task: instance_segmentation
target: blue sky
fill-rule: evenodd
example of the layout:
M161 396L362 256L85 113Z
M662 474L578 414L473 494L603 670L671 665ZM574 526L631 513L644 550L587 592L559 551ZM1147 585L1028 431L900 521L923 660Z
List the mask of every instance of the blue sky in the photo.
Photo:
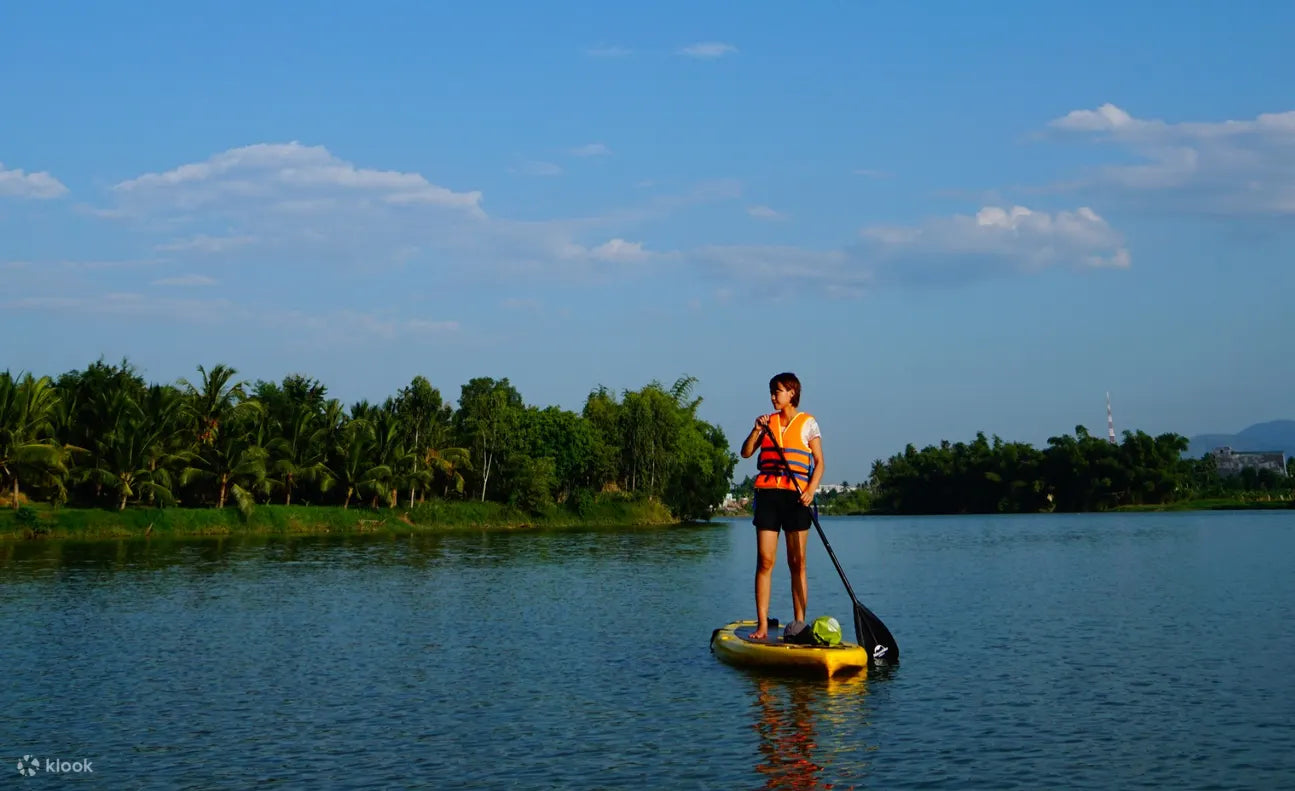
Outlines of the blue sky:
M767 403L767 378L793 369L824 431L828 481L856 480L904 445L973 439L977 430L1039 445L1078 424L1105 433L1105 393L1111 391L1117 430L1231 432L1262 420L1295 417L1291 298L1295 291L1295 106L1287 34L1295 25L1291 4L1179 5L1171 15L1145 4L928 3L502 4L119 3L96 7L58 2L9 6L0 72L0 368L51 374L127 356L150 381L171 381L222 361L250 380L311 374L346 402L382 399L422 373L451 400L472 376L509 377L529 403L579 409L589 391L697 376L702 417L722 425L735 446Z

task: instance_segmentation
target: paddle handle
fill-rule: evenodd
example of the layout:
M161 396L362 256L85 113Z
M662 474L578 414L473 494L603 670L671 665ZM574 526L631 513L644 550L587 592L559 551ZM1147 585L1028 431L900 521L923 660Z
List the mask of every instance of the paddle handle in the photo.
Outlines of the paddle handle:
M811 519L834 565L844 584L850 598L855 605L859 603L847 578L818 520L816 502L811 511ZM778 453L791 478L798 496L803 496L803 492L794 473L791 472L790 466L783 450L768 428L767 424L761 427L762 435L767 435Z

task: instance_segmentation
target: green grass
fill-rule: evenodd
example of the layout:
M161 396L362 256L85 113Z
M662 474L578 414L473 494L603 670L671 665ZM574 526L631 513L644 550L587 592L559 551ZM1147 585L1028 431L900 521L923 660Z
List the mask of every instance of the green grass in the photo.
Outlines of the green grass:
M1295 500L1244 500L1236 498L1202 498L1176 502L1162 505L1136 505L1120 506L1111 510L1130 512L1186 511L1203 510L1273 510L1295 508Z
M95 538L320 534L324 533L429 532L456 530L547 528L672 525L678 522L659 501L599 495L579 512L556 507L542 514L530 514L501 503L465 501L436 501L405 508L385 509L267 505L257 506L245 520L235 508L128 508L121 512L101 509L59 508L35 503L17 511L0 512L0 540Z

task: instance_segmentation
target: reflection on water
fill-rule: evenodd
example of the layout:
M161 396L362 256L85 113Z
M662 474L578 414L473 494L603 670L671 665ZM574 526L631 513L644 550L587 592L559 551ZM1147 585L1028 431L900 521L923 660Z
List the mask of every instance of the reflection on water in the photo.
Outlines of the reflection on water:
M835 521L832 541L842 565L905 646L904 667L826 681L780 678L731 667L706 649L713 627L750 606L751 558L749 522L691 528L134 540L0 542L0 622L15 625L0 643L0 760L32 755L90 760L103 787L237 789L256 787L662 789L1067 788L1286 788L1294 775L1295 634L1295 522L1288 513L1258 513ZM816 608L849 612L849 601L825 556L809 565ZM786 607L787 593L776 586L774 607Z
M62 573L70 569L113 571L151 571L175 566L198 572L226 570L237 564L266 562L305 565L324 563L332 567L362 567L393 565L416 568L450 565L459 568L507 565L514 567L543 566L568 562L631 560L640 565L675 565L681 562L704 562L712 556L726 529L725 525L686 525L635 529L578 528L557 530L521 529L515 531L463 530L442 533L318 535L282 536L272 535L74 540L0 541L0 579L5 575L33 576Z
M867 766L861 757L872 748L866 745L868 678L862 672L820 682L753 676L753 727L759 738L755 772L764 779L763 789L853 789L855 785L842 780L859 779Z

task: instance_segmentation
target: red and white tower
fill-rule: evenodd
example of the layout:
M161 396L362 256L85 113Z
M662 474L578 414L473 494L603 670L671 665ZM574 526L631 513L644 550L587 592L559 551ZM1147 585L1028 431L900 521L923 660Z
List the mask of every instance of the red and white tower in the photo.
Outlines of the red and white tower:
M1108 440L1110 444L1117 444L1115 431L1111 407L1110 395L1108 391L1106 394L1108 426Z

